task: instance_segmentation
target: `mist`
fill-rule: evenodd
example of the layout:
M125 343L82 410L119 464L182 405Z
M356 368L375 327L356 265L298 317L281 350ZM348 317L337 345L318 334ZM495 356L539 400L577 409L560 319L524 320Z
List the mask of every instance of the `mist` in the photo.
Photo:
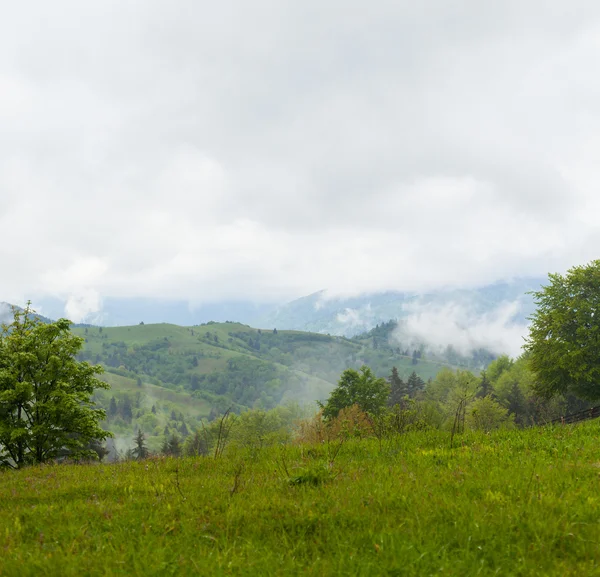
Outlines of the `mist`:
M460 302L450 302L442 305L426 304L416 302L405 305L407 314L393 334L393 339L400 343L412 345L424 344L435 352L443 352L449 345L462 355L468 355L475 350L483 348L497 355L506 354L517 356L521 353L524 337L528 331L528 325L518 320L521 316L523 306L520 300L502 303L491 311L481 312Z

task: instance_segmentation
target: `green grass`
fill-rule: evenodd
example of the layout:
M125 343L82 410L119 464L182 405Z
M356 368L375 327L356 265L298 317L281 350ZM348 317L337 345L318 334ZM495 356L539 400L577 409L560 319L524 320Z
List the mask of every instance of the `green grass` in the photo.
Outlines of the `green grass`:
M104 393L104 397L108 398L116 392L121 392L135 395L139 391L148 401L148 405L156 401L167 401L173 404L174 408L185 415L197 417L204 417L208 415L210 411L210 407L209 403L202 399L193 396L187 392L168 389L150 383L144 382L141 388L137 386L136 380L125 377L108 372L106 372L99 376L101 380L111 384L111 389Z
M47 466L0 474L0 575L426 575L600 575L600 452L597 442L600 424L595 422L572 427L503 431L488 435L470 433L458 438L458 445L450 450L448 434L437 432L411 433L379 444L376 440L350 441L342 446L332 467L327 464L333 447L276 447L255 452L230 451L225 458L165 459L109 465Z

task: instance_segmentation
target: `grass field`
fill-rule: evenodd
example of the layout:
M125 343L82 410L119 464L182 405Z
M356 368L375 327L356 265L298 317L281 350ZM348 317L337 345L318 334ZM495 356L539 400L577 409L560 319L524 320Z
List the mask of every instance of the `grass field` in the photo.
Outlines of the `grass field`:
M163 459L115 464L45 466L0 474L0 575L438 575L600 575L600 423L592 422L575 426L505 431L488 434L469 433L454 439L454 449L446 432L417 432L385 440L352 440L342 445L331 465L337 445L271 447L260 451L231 451L222 458Z

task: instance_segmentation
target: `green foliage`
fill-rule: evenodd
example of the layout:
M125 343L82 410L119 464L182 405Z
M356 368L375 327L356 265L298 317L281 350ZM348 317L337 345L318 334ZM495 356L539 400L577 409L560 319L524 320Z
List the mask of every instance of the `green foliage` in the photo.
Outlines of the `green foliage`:
M96 378L102 368L77 361L75 357L82 347L83 339L70 333L70 322L64 319L51 323L42 322L28 306L25 310L13 309L14 318L11 324L2 326L0 337L0 465L16 468L44 462L64 456L76 459L97 457L97 453L90 446L93 441L106 439L110 434L100 429L99 422L106 416L103 410L95 408L91 398L96 389L108 388L107 384Z
M584 399L595 400L600 399L600 298L600 259L583 266L573 267L564 276L557 274L549 274L550 284L533 294L537 308L531 319L530 333L525 346L530 366L536 375L535 390L541 395L549 398L558 394L572 393Z
M391 386L382 378L377 378L368 366L364 365L359 370L347 369L342 373L338 385L331 393L325 405L321 405L325 419L329 419L337 416L341 409L355 405L359 406L361 410L374 415L378 415L382 413L388 401Z
M505 408L490 396L476 398L470 405L466 415L468 426L473 430L481 430L487 432L500 428L506 427L513 421L509 413L509 409Z

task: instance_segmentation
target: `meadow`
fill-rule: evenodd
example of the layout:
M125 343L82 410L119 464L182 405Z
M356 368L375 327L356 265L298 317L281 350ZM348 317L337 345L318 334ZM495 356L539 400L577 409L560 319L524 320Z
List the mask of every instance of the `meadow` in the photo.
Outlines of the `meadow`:
M578 425L463 433L453 438L444 431L418 431L383 439L354 439L312 445L281 445L258 449L229 447L219 459L213 456L177 459L163 457L114 464L50 465L0 473L0 575L436 575L600 575L600 452L598 448L599 422Z

